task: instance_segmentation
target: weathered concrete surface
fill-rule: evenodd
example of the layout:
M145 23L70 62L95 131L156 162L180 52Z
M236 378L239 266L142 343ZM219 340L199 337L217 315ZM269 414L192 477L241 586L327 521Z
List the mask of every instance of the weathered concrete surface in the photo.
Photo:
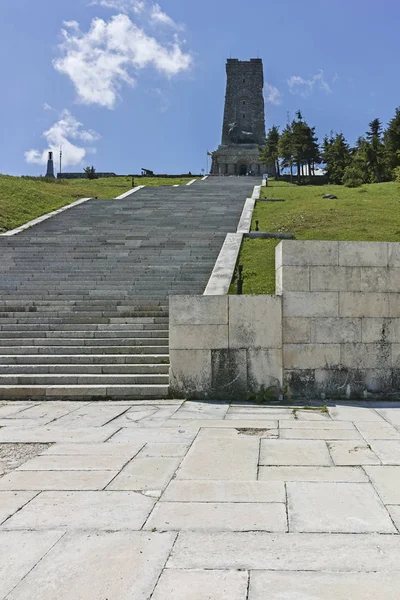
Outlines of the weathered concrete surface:
M11 472L0 477L0 597L10 600L100 600L141 600L145 598L180 600L259 600L267 595L279 600L289 592L308 599L309 594L323 598L396 598L400 557L400 402L331 404L325 409L305 410L301 404L297 406L168 401L133 405L113 403L78 406L74 403L2 404L3 438L23 435L27 444L40 440L39 452L33 459L28 452L24 464L16 462ZM29 427L31 409L44 425ZM106 424L108 416L114 415L115 428Z

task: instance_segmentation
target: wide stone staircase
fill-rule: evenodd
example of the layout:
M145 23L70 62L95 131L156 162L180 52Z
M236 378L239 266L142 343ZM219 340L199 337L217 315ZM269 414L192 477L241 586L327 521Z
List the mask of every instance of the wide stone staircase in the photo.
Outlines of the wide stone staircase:
M0 398L65 399L131 399L162 398L168 396L168 295L202 294L227 232L235 232L243 206L258 179L245 178L210 178L190 186L145 188L123 199L89 200L14 236L0 236Z

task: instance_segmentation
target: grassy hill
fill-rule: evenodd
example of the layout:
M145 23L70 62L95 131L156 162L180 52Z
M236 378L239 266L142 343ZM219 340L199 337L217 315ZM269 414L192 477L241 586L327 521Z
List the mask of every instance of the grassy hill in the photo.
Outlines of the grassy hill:
M0 229L9 230L46 213L62 207L83 197L113 198L131 189L132 178L121 177L90 180L86 179L68 180L55 180L33 179L0 175ZM186 184L191 178L178 179L144 177L135 179L135 185L158 186L163 185Z
M255 230L255 221L259 220L259 230L267 232L286 232L295 233L296 239L307 240L378 241L400 242L400 185L394 182L364 185L360 188L350 189L343 186L299 186L287 183L271 181L268 188L262 188L262 198L283 199L285 202L257 202L253 217L252 230ZM275 292L275 248L279 241L273 240L255 240L245 239L240 253L239 262L243 264L245 277L243 294L270 294ZM323 194L336 194L337 200L322 199ZM231 288L232 293L236 293L234 283Z

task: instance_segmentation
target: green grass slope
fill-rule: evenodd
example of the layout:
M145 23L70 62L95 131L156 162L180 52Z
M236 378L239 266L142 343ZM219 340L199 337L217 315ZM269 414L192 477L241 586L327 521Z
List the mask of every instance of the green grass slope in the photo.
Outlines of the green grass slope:
M293 184L272 181L267 188L262 188L262 198L283 199L285 202L257 202L253 217L252 230L255 230L255 221L259 220L259 231L294 233L297 239L306 240L379 241L400 242L400 185L394 182L364 185L360 188L350 189L343 186L298 186ZM275 290L275 248L279 241L275 240L245 239L240 253L239 264L243 264L245 277L243 294L273 294ZM333 194L337 196L337 200L322 199L323 194ZM235 280L231 287L231 293L236 293Z
M132 178L120 177L90 180L86 179L68 180L50 180L32 179L0 175L0 229L6 231L12 229L44 214L62 207L84 197L113 198L131 189ZM135 179L135 185L158 186L165 185L186 184L192 178L158 178L144 177Z

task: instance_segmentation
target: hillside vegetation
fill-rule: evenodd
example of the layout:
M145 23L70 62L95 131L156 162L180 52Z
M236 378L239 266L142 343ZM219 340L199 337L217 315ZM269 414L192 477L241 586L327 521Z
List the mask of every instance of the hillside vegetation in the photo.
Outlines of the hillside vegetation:
M256 228L255 221L259 220L259 231L295 233L296 239L307 240L380 241L400 242L400 184L393 182L366 184L358 188L331 185L321 186L299 186L283 182L271 181L267 188L262 188L262 198L283 199L284 202L268 202L258 201L253 215L252 230ZM238 263L244 265L244 279L243 294L273 294L275 290L275 248L279 240L244 239ZM322 199L325 194L337 195L337 200ZM231 288L231 293L236 293L235 281Z
M132 179L125 177L119 177L103 179L51 180L15 177L0 174L0 229L6 231L23 224L46 213L60 208L84 197L113 198L131 189ZM156 186L182 184L189 182L192 178L158 178L144 177L135 179L135 185Z

